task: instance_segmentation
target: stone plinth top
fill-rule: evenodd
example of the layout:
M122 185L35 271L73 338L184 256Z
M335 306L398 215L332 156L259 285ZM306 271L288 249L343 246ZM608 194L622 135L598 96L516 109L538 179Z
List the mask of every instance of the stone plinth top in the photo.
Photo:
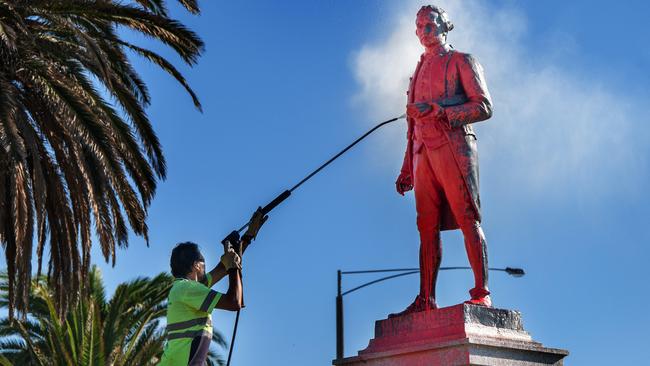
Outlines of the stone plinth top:
M358 352L358 356L333 361L334 365L395 366L406 365L410 366L501 365L516 366L561 365L568 351L544 347L541 343L535 342L524 329L520 311L491 308L466 304L460 304L454 306L376 321L375 328L375 337L371 339L367 348Z
M524 331L521 315L518 311L492 308L466 304L461 304L429 311L420 312L383 320L376 321L375 328L375 338L371 340L368 347L359 354L372 352L378 349L384 351L390 348L404 346L405 344L447 340L465 338L472 336L489 337L519 341L532 341L530 335Z

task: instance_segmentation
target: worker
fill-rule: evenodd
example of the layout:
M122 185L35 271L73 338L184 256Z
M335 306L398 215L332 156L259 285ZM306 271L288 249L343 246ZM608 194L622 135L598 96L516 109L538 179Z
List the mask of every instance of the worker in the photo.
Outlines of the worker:
M203 366L207 364L207 357L212 338L212 330L211 313L215 308L237 312L243 305L242 301L243 295L241 277L241 259L232 246L228 246L219 263L207 274L205 270L205 261L197 244L190 242L176 244L172 252L170 261L171 271L175 279L168 296L167 317L167 342L159 366ZM255 239L259 230L267 218L259 208L252 216L246 233L240 238L229 235L228 240L238 240L243 249ZM227 274L229 279L229 286L225 295L210 288Z

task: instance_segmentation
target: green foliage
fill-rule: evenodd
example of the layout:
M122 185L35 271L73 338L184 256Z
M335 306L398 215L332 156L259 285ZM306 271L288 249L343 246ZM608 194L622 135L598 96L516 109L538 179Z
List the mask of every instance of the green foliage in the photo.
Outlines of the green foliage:
M165 0L56 0L0 0L0 241L4 247L8 273L9 314L27 309L32 270L32 253L36 251L39 276L45 248L49 244L47 267L48 279L54 293L51 300L60 315L70 306L74 306L72 295L84 288L88 278L93 227L105 260L115 262L116 247L128 247L128 229L147 239L146 210L153 198L158 180L166 176L166 165L160 143L145 112L150 100L148 88L129 61L128 53L143 57L173 76L188 92L199 111L201 106L195 94L179 71L159 54L131 43L118 30L123 29L157 40L174 50L186 64L194 65L203 48L203 42L196 34L169 16ZM196 0L177 0L191 13L200 12Z
M111 299L106 300L100 271L94 265L89 272L89 295L76 303L64 317L59 317L54 300L55 293L43 278L34 281L29 299L30 303L29 311L24 319L0 319L0 366L11 365L66 366L70 365L87 366L104 366L155 365L162 355L165 337L164 331L160 325L166 314L166 299L174 278L163 273L153 278L140 278L119 285ZM6 308L8 304L8 281L5 273L0 278L0 308ZM214 352L210 352L209 365L222 365L224 361ZM213 334L213 342L225 348L226 342L216 330Z

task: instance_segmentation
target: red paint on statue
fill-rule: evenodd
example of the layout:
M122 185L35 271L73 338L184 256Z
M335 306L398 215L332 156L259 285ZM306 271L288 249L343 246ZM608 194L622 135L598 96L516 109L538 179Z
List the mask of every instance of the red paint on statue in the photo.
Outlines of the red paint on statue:
M411 80L408 93L407 116L408 125L407 146L403 167L396 183L398 193L403 194L411 189L415 190L418 229L420 233L420 291L414 302L403 312L393 316L436 308L435 287L442 254L440 231L460 228L463 232L466 249L475 280L474 288L470 289L471 303L491 306L488 287L486 239L480 226L481 217L478 181L478 160L476 148L476 136L470 124L490 118L492 113L491 101L480 64L470 55L454 51L446 42L446 35L453 27L444 10L437 7L427 6L419 10L416 21L416 33L425 50Z

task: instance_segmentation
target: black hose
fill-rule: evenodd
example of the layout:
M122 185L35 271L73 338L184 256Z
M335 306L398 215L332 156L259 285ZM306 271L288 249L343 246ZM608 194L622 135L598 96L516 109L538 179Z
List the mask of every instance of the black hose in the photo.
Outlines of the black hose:
M235 322L233 329L233 332L230 345L228 357L226 365L229 366L230 364L231 359L233 350L234 346L233 348L238 327L238 323L240 315L240 310L237 310L237 312Z

